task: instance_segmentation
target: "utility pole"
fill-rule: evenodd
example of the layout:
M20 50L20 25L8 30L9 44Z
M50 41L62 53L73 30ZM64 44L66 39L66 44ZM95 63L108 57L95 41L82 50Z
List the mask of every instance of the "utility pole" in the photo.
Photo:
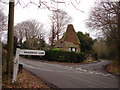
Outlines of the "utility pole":
M117 57L118 63L118 71L120 71L120 36L118 39L118 44L117 42L118 46L118 52L117 50L118 55L117 53L118 57L117 55L118 59ZM118 3L118 37L120 34L120 0ZM120 83L120 77L118 77L118 83ZM118 86L119 90L120 90L120 86Z
M14 37L13 39L14 35L13 33L14 23L14 0L9 0L9 11L8 24L8 34L7 41L8 39L7 43L8 47L7 45L7 66L6 73L8 74L12 74L13 70L13 45Z

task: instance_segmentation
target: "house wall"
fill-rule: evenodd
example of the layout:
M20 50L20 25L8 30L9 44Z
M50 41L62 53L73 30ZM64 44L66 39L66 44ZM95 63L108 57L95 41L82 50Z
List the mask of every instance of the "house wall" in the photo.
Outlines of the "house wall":
M66 51L71 51L70 48L71 47L64 46L58 49L60 49ZM80 52L80 47L81 46L77 45L76 50L76 52ZM57 46L56 48L58 48Z
M80 49L80 45L78 45L77 48L77 52L81 52Z

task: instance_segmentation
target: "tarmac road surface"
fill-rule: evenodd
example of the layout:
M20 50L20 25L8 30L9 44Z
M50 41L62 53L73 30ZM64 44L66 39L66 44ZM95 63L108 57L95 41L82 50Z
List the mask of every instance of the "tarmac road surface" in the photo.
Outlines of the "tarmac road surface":
M80 68L84 70L97 72L105 74L107 74L109 73L104 70L104 66L108 65L111 61L105 60L100 60L100 62L89 64L84 64L70 65L66 65L75 69Z
M74 68L75 66L76 65L72 66L66 66L54 64L45 63L37 61L30 60L23 58L20 57L20 63L22 63L24 68L28 70L34 74L35 75L52 84L59 88L118 88L118 77L112 75L107 73L102 73L97 71L91 70L86 70L84 67L84 69L80 67L76 66L76 68Z

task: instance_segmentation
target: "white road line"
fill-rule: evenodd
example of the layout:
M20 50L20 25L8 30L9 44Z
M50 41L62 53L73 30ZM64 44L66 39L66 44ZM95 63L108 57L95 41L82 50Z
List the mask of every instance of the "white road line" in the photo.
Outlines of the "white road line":
M74 67L69 67L71 69Z
M110 74L105 74L100 72L87 70L80 68L75 68L67 66L62 67L64 66L61 65L49 64L47 65L50 65L63 68L65 69L65 68L76 72L77 70L79 73L90 74L96 74L104 76L107 76L116 77ZM65 71L61 71L48 69L43 69L36 67L32 66L22 63L20 63L24 65L23 66L36 69L47 71L51 71L60 72L69 73L73 73L75 72L71 72L67 71L69 72ZM42 64L46 64L48 63L44 63Z
M83 71L86 72L88 71L84 69Z

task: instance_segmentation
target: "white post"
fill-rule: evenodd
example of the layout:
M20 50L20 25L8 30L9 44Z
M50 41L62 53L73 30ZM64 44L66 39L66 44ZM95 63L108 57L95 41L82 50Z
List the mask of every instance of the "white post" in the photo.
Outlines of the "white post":
M12 82L15 82L17 78L17 76L19 65L19 55L35 55L44 56L45 55L45 51L35 50L28 50L17 48L16 53L15 59L14 60L14 64L13 73L13 77Z
M15 82L17 77L18 70L19 64L19 53L20 49L18 48L17 47L16 54L14 61L13 76L13 78L12 82Z

